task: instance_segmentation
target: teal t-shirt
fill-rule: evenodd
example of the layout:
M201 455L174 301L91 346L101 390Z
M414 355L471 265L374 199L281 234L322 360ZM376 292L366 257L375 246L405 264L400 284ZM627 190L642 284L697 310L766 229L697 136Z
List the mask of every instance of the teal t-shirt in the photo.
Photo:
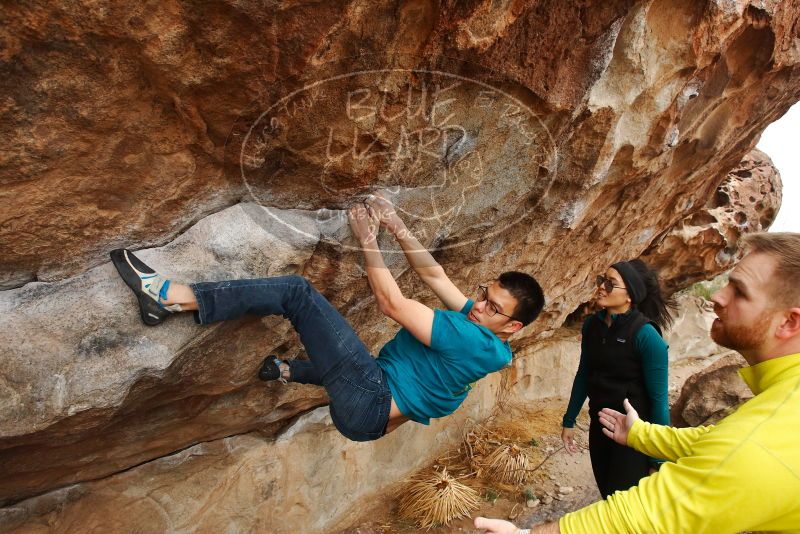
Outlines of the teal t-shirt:
M393 397L400 411L411 420L428 425L430 418L439 418L450 414L457 409L466 397L472 383L491 373L510 365L512 356L509 344L502 341L490 330L469 320L467 316L474 303L470 299L460 312L439 310L434 310L431 345L427 347L403 327L381 350L376 363L384 370Z

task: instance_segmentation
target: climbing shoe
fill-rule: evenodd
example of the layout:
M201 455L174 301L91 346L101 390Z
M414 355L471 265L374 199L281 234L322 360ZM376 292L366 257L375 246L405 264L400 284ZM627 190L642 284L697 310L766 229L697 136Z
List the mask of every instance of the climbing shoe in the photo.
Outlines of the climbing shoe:
M266 381L277 380L284 384L287 384L290 377L290 371L287 363L279 359L274 355L270 355L265 358L259 371L259 379ZM287 364L287 369L282 371L280 367L281 364Z
M170 281L159 274L145 264L127 249L114 249L110 254L112 262L123 280L137 297L141 317L144 323L149 326L154 326L159 324L174 311L181 311L180 305L165 306L161 303L166 300L166 295Z

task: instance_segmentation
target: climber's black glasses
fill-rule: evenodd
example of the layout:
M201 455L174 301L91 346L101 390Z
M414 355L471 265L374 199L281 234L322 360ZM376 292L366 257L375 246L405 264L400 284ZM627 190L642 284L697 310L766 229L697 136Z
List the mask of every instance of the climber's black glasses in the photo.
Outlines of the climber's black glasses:
M480 302L487 301L487 304L485 308L487 315L491 317L497 314L499 314L513 320L519 320L512 316L505 314L501 312L497 309L497 305L490 300L488 300L488 286L478 286L478 294L476 302Z

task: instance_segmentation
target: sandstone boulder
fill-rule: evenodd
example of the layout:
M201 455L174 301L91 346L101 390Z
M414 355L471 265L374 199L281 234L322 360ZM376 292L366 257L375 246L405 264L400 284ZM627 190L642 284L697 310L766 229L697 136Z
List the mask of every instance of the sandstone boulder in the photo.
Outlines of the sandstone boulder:
M736 167L730 171L705 208L693 213L677 224L656 241L641 258L659 270L664 282L665 289L670 292L682 289L696 282L708 279L715 274L724 272L732 268L740 253L736 245L739 238L746 233L765 230L771 225L777 214L776 206L780 206L781 186L780 175L767 155L756 149L748 153Z
M154 4L33 2L5 6L0 15L3 152L0 157L0 362L0 500L16 529L56 523L64 530L109 521L108 509L129 509L130 514L113 518L176 531L203 515L211 531L235 517L245 531L263 529L258 515L281 503L295 506L294 519L308 514L310 500L270 499L273 489L289 487L285 471L264 469L257 485L231 487L230 498L216 499L225 479L254 470L283 428L327 401L320 388L263 386L253 378L261 358L269 352L302 357L302 350L284 321L249 318L200 329L187 315L150 330L139 324L132 299L106 260L109 249L127 245L168 275L186 281L296 273L306 275L347 317L373 351L397 331L376 309L343 219L343 210L377 189L390 195L416 232L465 292L506 269L532 271L546 289L548 304L540 319L515 338L514 350L532 348L553 333L593 291L593 276L615 260L638 257L715 196L719 184L753 147L761 131L800 98L797 36L800 9L794 3L663 0L591 3L481 1L440 5L423 2L296 2L271 5L251 0L198 5L179 1ZM435 304L389 240L382 240L389 265L406 295ZM759 185L762 195L731 196L733 215L763 201L747 224L778 208L779 190ZM429 433L409 426L402 435L421 452L458 439L457 432ZM309 487L326 488L333 475L324 462L344 448L330 447L307 474ZM368 447L370 458L340 468L363 474L396 450L380 441ZM191 461L198 450L224 451L217 478L203 478L209 464ZM413 468L407 458L363 492L375 491ZM367 495L355 489L361 475L336 488L347 500ZM188 466L173 480L164 475L174 463ZM317 526L340 513L330 502ZM735 247L734 237L747 225L713 246ZM200 503L225 502L210 514ZM488 401L474 415L490 413Z
M500 377L496 375L481 382L458 413L449 420L433 421L430 427L405 425L379 441L363 443L348 442L333 426L327 407L318 408L299 417L291 427L269 439L255 433L219 439L199 444L100 480L77 483L0 509L0 526L4 532L19 534L39 531L62 532L183 532L268 532L272 534L292 534L304 529L309 532L326 532L361 515L365 508L359 505L381 490L391 486L428 462L431 457L461 439L463 426L491 408L499 392Z
M741 368L747 364L737 353L733 353L720 359L687 380L682 389L679 397L671 409L671 419L673 425L680 427L712 424L728 414L731 409L753 396L751 392L737 372Z

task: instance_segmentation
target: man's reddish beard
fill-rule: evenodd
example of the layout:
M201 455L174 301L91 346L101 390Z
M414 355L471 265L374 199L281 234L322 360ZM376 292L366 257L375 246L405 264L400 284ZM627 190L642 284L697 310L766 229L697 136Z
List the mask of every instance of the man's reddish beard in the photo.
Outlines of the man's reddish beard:
M711 335L712 340L720 345L737 351L750 350L760 347L765 341L771 318L769 313L764 313L756 323L750 326L740 326L727 324L721 317L719 325L715 330L712 326ZM715 311L719 317L721 312L715 308Z

